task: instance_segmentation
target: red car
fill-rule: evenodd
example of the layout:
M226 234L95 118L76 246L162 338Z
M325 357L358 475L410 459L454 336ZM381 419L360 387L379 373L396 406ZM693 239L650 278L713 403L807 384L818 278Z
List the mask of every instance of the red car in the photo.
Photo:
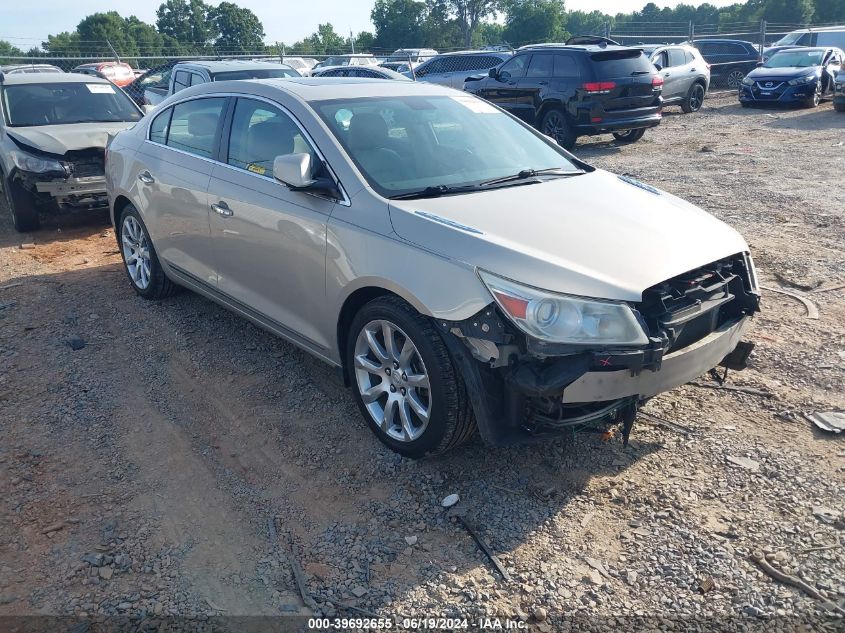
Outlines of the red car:
M123 62L108 61L102 62L82 64L74 68L72 72L92 75L102 77L110 81L119 87L123 87L133 82L135 79L134 71L130 65Z

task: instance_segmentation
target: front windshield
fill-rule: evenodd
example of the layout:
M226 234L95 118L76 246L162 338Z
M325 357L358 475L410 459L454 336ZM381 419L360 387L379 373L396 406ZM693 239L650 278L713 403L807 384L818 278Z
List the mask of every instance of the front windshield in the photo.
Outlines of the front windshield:
M783 46L795 44L801 37L804 34L800 32L796 32L794 33L790 33L783 37L779 40L774 43L774 46Z
M321 67L336 66L345 66L350 64L351 58L343 56L331 56L322 61L317 65Z
M24 84L4 86L2 92L5 117L8 126L34 126L68 124L88 122L132 122L140 120L143 115L129 98L119 89L110 84L102 83L73 83Z
M580 174L578 167L569 160L561 149L486 102L472 96L457 94L453 96L411 96L324 101L312 104L375 190L386 197L409 194L431 187L462 187L511 176L529 170L557 169Z
M248 79L266 79L279 78L296 77L301 76L292 68L281 68L277 69L263 69L245 70L221 72L214 74L213 81L243 80Z
M763 66L767 68L810 67L821 65L824 51L803 51L799 49L794 50L782 51L772 56Z

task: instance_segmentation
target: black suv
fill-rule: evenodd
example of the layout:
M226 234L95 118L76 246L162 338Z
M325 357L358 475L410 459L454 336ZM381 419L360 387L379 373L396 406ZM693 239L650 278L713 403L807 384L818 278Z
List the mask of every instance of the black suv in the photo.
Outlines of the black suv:
M714 38L710 39L698 40L694 44L710 67L711 79L711 86L726 87L732 89L738 89L745 75L756 68L759 57L759 52L756 46L751 42L740 40Z
M523 46L512 58L490 71L487 77L466 80L465 90L490 101L524 120L568 149L573 147L578 136L612 132L616 139L625 142L633 142L641 139L647 128L657 126L661 120L663 79L641 49L609 45L557 45Z

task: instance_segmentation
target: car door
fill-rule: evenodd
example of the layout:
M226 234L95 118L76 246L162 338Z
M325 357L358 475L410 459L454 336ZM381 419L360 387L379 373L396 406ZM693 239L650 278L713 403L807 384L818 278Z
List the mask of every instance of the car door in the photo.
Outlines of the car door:
M221 150L221 163L214 167L208 190L209 197L211 234L215 244L219 290L249 312L256 313L275 326L311 345L327 348L330 344L315 325L325 307L325 275L326 225L336 201L301 192L292 191L273 178L273 163L276 156L294 153L310 153L320 165L319 154L295 120L281 107L262 100L238 97L231 116L230 131Z
M824 76L824 91L833 93L834 89L836 77L842 67L843 60L841 51L835 49L830 52L823 68Z
M534 124L536 116L545 95L550 93L554 68L554 56L552 52L534 52L522 78L518 80L517 88L514 94L511 112L529 124Z
M657 53L660 57L661 63L663 66L660 72L664 80L663 93L664 100L673 100L681 98L685 96L688 89L688 78L684 72L685 59L683 50L678 48L666 48Z
M508 111L515 111L517 104L517 96L519 88L519 82L524 76L532 54L515 55L498 69L496 77L492 77L485 81L485 86L480 96Z
M142 166L138 174L138 190L139 210L147 226L159 256L179 272L210 285L217 285L216 263L210 234L207 189L219 140L227 99L223 97L207 97L193 99L178 103L166 109L151 122L148 139L141 145L137 155Z

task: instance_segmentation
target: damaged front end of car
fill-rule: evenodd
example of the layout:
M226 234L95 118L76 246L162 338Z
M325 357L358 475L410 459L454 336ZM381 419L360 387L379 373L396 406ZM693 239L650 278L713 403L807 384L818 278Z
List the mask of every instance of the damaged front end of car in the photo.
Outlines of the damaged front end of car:
M611 302L558 295L531 288L480 271L480 275L496 301L472 317L462 321L436 321L453 356L459 364L471 398L480 433L489 444L502 445L543 438L567 430L606 430L609 425L620 424L626 444L639 407L649 398L683 384L719 365L742 370L754 345L741 340L750 316L759 310L760 297L753 263L747 253L740 253L677 276L647 289L638 303Z
M40 210L51 212L61 212L83 210L108 206L104 164L104 149L96 147L69 151L62 155L48 153L22 143L13 137L15 146L10 155L15 169L10 173L10 181L18 184L30 195Z

